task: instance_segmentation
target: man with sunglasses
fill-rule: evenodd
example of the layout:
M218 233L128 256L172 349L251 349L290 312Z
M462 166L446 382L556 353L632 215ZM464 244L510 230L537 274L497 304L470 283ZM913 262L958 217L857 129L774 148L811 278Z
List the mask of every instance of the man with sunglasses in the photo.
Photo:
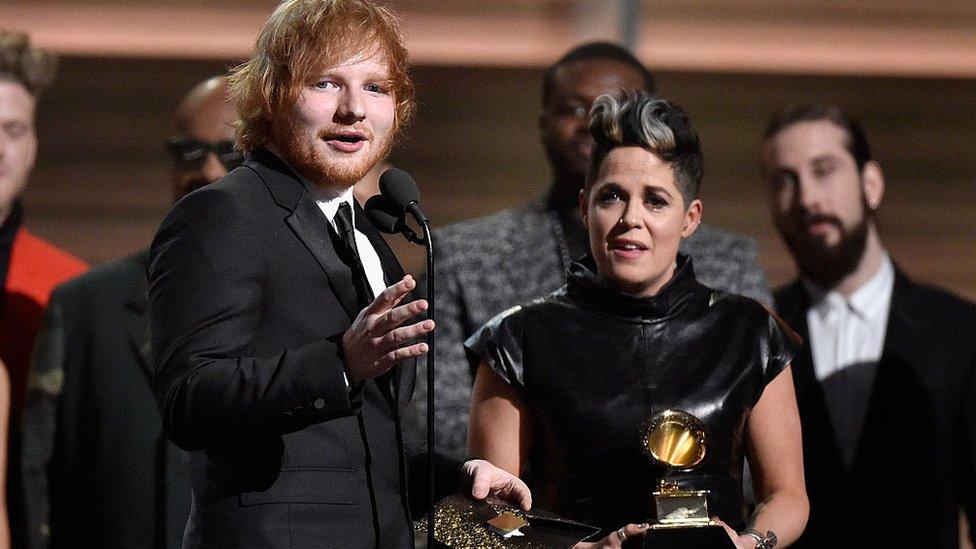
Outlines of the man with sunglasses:
M176 136L167 140L167 149L173 161L173 198L174 202L190 192L219 179L243 162L243 154L234 147L233 121L237 119L234 107L227 97L227 84L223 78L215 77L196 86L187 96L178 108L174 117Z
M24 471L27 493L31 546L142 547L180 547L190 503L189 484L179 451L163 436L161 419L151 386L146 270L148 255L147 251L103 265L55 290L37 347L25 421ZM172 160L172 195L174 200L222 177L239 164L243 157L233 147L235 113L224 78L214 77L195 86L179 105L174 118L175 136L166 143Z

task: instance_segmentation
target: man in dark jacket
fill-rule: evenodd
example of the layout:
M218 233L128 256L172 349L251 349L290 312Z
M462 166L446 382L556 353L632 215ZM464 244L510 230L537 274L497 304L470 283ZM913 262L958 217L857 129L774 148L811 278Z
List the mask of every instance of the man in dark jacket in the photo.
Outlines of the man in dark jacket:
M797 547L918 547L959 548L959 511L963 508L971 526L976 518L976 376L976 306L944 291L912 282L895 266L882 245L874 215L884 196L885 184L880 165L872 159L866 138L858 124L837 107L812 105L782 111L771 122L765 134L763 154L775 225L794 256L801 276L774 294L778 311L807 341L792 364L803 433L805 470L811 517Z
M2 441L6 465L6 495L12 547L23 547L27 543L25 509L20 459L22 438L21 426L29 375L30 357L52 290L59 284L85 271L88 267L83 261L32 233L24 224L24 212L19 199L27 184L36 161L38 142L35 120L37 102L42 92L55 77L58 58L32 44L28 36L21 32L0 30L0 364L4 370L0 375L9 378L9 422L4 418ZM0 518L0 538L6 538L6 517Z
M104 265L55 289L38 342L25 419L24 469L32 547L79 547L179 548L189 510L191 489L181 454L162 434L162 423L152 389L146 270L149 256L147 250ZM222 177L241 162L243 156L233 150L235 112L224 78L214 77L199 84L184 98L174 117L175 136L167 144L173 160L173 200Z
M252 58L233 72L230 85L238 106L237 143L250 159L221 180L185 197L173 208L158 231L150 252L149 285L155 387L167 435L189 454L193 501L184 542L185 547L280 547L409 548L414 543L407 494L408 474L419 472L406 466L400 418L414 386L415 358L427 352L427 345L414 339L434 330L433 320L409 321L428 305L406 297L415 287L353 197L353 187L388 152L414 104L405 50L396 19L389 11L366 0L287 0L276 9L260 34ZM485 497L491 491L529 506L529 493L523 482L483 461L471 460L462 467L474 497Z

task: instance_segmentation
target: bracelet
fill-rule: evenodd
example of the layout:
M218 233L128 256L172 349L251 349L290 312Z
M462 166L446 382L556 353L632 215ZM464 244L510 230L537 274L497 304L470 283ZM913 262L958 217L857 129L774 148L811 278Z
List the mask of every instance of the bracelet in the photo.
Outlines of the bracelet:
M757 541L755 549L773 549L778 542L777 537L774 532L768 530L765 536L762 535L757 531L751 528L747 528L738 533L741 535L745 535L751 537Z

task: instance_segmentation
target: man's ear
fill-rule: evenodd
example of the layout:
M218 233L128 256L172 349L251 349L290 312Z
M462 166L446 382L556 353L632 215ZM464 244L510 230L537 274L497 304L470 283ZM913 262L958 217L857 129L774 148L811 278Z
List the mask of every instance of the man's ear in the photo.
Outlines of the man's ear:
M585 227L587 225L588 215L588 196L585 188L579 191L578 196L578 200L580 211L580 215Z
M686 210L684 223L681 234L682 238L690 237L697 229L701 222L703 205L700 199L694 199Z
M864 196L869 208L873 210L877 209L880 205L883 198L885 186L883 172L880 166L877 162L872 160L867 162L864 166L861 173L862 189Z

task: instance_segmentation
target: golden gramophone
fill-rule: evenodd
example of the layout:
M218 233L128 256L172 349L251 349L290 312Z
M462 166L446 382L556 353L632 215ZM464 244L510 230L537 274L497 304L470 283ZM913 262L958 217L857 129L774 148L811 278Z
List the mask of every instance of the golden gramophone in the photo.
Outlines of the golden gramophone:
M666 469L666 473L661 478L658 491L654 492L656 519L646 537L645 547L681 548L688 547L735 547L722 526L711 520L708 510L707 500L708 490L691 490L679 488L674 478L684 472L691 472L705 460L708 446L706 428L696 416L680 410L667 409L651 415L645 423L641 436L642 447L649 456Z

